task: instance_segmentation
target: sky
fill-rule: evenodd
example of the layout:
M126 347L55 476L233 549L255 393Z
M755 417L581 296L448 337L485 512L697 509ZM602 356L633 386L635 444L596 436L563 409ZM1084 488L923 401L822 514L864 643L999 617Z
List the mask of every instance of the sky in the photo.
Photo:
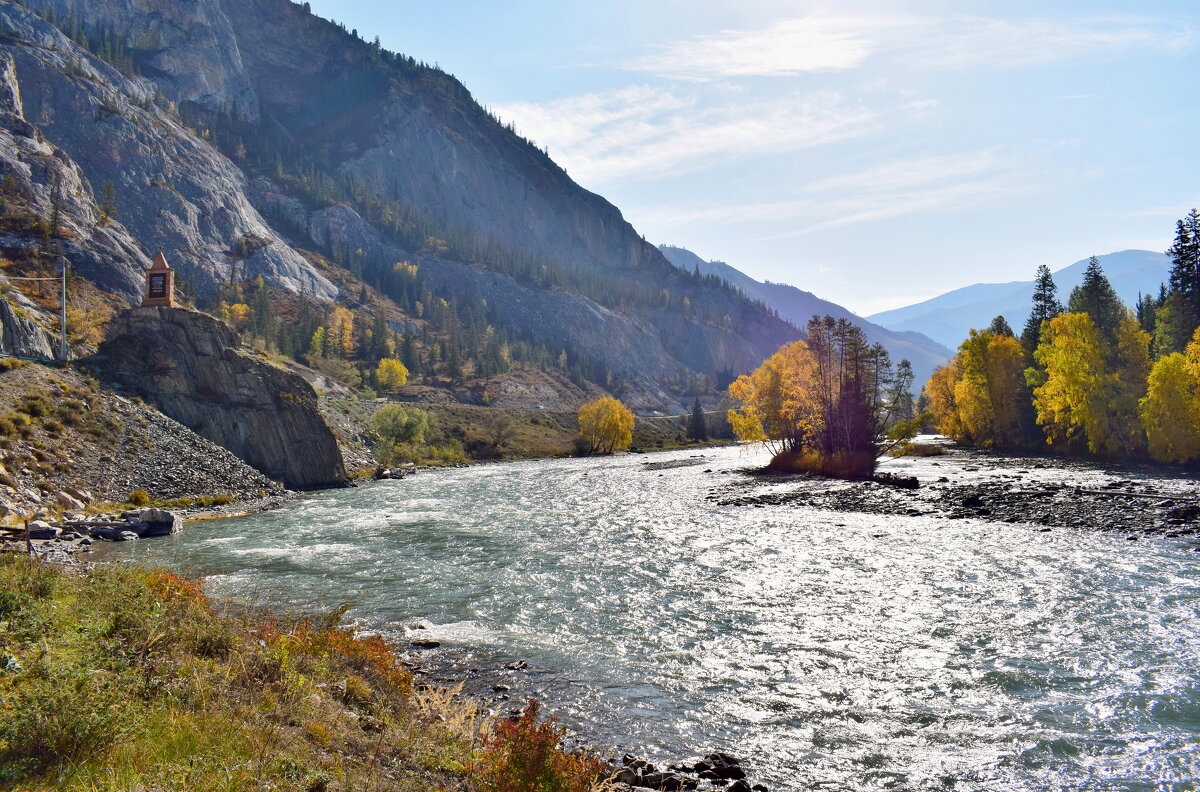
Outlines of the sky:
M1175 221L1200 202L1200 2L955 1L799 2L680 0L390 2L386 0L312 0L313 11L457 76L478 100L548 152L579 184L609 199L647 240L687 247L706 259L721 259L756 278L794 284L864 315L905 305L972 283L1031 280L1039 264L1058 269L1090 255L1135 248L1163 251L1171 242Z

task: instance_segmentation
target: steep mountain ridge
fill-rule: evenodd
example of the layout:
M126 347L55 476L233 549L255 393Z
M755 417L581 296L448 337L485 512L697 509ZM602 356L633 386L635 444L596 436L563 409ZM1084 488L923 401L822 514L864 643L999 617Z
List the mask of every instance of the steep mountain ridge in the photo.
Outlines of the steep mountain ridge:
M800 328L814 315L848 319L863 329L870 342L883 344L895 362L907 358L913 366L916 380L923 383L935 369L945 363L951 354L950 350L918 332L896 332L868 321L845 308L792 285L758 281L726 263L719 261L706 261L689 249L664 244L659 248L674 265L686 271L698 271L702 274L716 276L738 288L751 298L760 301L778 312L780 316Z
M1033 280L1004 283L982 283L960 288L916 304L872 315L868 319L892 330L921 332L953 349L966 338L970 329L984 327L997 315L1003 315L1012 327L1019 331L1028 318L1034 286ZM1098 256L1104 272L1123 301L1133 306L1139 294L1157 294L1160 284L1167 280L1171 261L1165 254L1142 250L1126 250ZM1080 283L1089 260L1083 259L1053 273L1060 300L1065 303L1072 289Z
M733 291L681 273L634 231L614 205L576 185L549 157L491 117L457 80L438 70L381 50L287 0L220 0L185 4L166 0L26 0L30 12L12 0L0 0L0 45L13 56L27 114L33 124L70 156L94 186L113 182L125 227L145 251L163 249L197 294L211 293L223 282L262 275L267 284L325 299L338 298L338 288L296 248L316 249L375 285L394 261L417 261L435 296L476 295L488 300L489 320L555 352L566 342L571 357L595 361L593 368L641 383L634 397L655 401L658 383L682 366L718 380L749 369L798 331ZM70 39L102 43L129 63L123 74ZM135 274L141 258L131 254L112 265Z

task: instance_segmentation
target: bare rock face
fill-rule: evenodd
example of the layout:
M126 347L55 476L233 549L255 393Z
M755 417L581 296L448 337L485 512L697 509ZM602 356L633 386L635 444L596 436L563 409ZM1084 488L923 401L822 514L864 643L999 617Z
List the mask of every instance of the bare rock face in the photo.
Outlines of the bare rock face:
M224 323L198 312L158 307L140 307L118 314L93 361L102 376L156 406L161 411L271 477L296 490L346 485L348 479L335 436L320 414L314 390L303 378L241 352L238 335Z
M90 184L79 167L66 152L49 142L24 116L22 95L13 57L7 53L0 53L0 179L5 183L6 199L32 216L46 218L51 215L54 196L57 190L61 235L54 242L74 270L107 291L132 299L138 297L142 281L140 270L149 266L149 261L137 242L119 222L112 220L103 222ZM34 235L10 234L0 238L0 247L14 252L29 251L41 246L41 239Z
M0 356L15 356L28 358L53 359L55 346L50 336L38 325L28 318L18 314L16 310L7 300L0 298Z
M14 3L0 3L0 52L11 59L25 120L73 160L94 189L111 181L124 227L149 251L163 250L183 278L203 293L226 281L236 265L239 277L263 276L267 283L329 300L337 295L337 288L272 231L246 197L247 180L240 168L182 124L154 82L144 78L128 78L82 49L51 25ZM215 50L195 49L205 36L192 40L185 31L174 31L197 52L227 52L226 70L190 72L181 61L200 67L184 50L160 53L190 87L182 93L215 101L241 101L250 117L258 111L237 85L236 45L231 38ZM145 41L159 41L171 27L171 16L152 18L131 11L130 19L146 24ZM212 40L229 36L217 26L200 24L197 11L186 21L195 30L207 30ZM206 9L209 3L158 3L176 9ZM96 8L113 9L118 4L100 3ZM13 91L0 88L0 102ZM90 2L77 7L85 12L94 7Z

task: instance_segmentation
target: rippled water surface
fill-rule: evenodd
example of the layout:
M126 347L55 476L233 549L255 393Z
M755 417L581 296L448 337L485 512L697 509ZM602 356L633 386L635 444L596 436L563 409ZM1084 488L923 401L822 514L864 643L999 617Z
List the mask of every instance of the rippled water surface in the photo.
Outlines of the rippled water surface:
M1179 539L1126 542L1124 536L968 520L836 513L791 506L719 506L705 496L748 483L744 470L764 459L738 448L617 458L523 462L423 473L407 480L316 494L255 517L189 524L181 536L105 548L106 557L129 557L209 574L214 594L273 598L277 604L325 609L350 601L352 616L381 629L399 630L423 622L428 636L478 652L525 659L546 677L544 696L565 721L602 743L672 758L720 748L742 756L772 788L1013 790L1018 789L1193 790L1200 773L1200 557ZM924 480L947 474L955 463L915 460L904 464ZM701 463L654 470L675 459ZM1042 477L1088 475L1048 469Z

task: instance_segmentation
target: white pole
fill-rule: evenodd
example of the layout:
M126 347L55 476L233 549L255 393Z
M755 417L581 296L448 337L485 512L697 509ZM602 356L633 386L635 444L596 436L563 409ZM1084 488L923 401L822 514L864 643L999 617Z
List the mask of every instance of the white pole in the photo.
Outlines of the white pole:
M60 321L60 354L62 362L65 363L69 360L69 353L67 341L67 261L65 256L61 256L62 267Z

